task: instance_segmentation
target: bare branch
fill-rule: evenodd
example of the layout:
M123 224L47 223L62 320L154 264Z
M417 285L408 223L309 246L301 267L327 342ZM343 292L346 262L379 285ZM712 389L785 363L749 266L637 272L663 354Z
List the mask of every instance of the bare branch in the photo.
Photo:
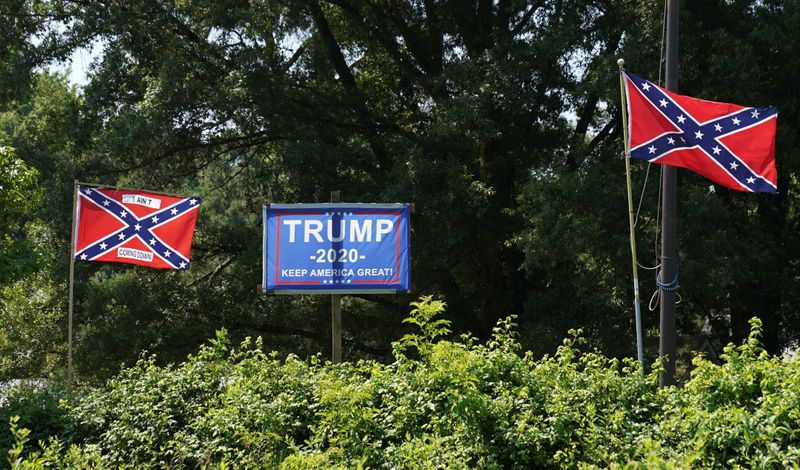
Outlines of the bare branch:
M187 285L187 287L192 287L206 280L210 282L217 274L231 263L234 258L233 256L230 256L219 265L212 271L196 279Z
M341 48L332 31L317 0L309 0L309 5L314 22L320 34L325 45L328 56L342 83L347 90L354 90L357 88L355 79L344 58Z

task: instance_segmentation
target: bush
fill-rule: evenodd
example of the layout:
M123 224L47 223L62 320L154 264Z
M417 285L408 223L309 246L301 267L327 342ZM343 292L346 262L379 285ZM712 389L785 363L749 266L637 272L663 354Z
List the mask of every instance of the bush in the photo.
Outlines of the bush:
M162 466L196 467L337 468L596 468L616 467L783 468L797 464L800 453L800 370L797 359L770 357L759 347L760 324L755 320L749 341L740 346L727 346L721 367L699 358L691 380L682 388L657 388L657 371L643 379L635 361L609 359L596 352L582 350L580 331L573 331L553 355L535 359L530 353L520 354L512 316L500 322L486 345L466 336L457 341L446 340L449 323L440 317L445 304L424 297L415 307L408 322L419 326L419 333L407 335L394 344L395 362L385 365L369 361L334 365L315 356L307 360L264 353L260 341L246 341L234 349L224 331L181 365L158 367L152 357L145 357L104 386L84 391L75 404L62 408L73 432L40 445L41 450L23 457L18 426L9 455L13 464L50 465L61 457L63 466L145 467Z
M50 436L61 436L68 439L72 436L68 429L70 420L67 416L67 409L60 406L60 401L65 395L63 388L57 384L48 384L45 380L29 382L22 382L2 390L4 401L0 407L0 423L4 423L0 431L0 450L6 451L15 445L15 437L6 426L13 417L18 427L30 429L26 434L27 439L36 442L40 440L46 440Z

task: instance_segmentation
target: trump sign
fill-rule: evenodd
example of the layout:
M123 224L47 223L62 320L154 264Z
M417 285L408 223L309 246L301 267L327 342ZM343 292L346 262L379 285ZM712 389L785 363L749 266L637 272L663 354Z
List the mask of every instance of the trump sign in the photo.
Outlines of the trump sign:
M264 207L264 256L263 291L277 293L326 294L345 293L390 293L410 290L409 271L410 208L408 204L373 204L332 203L328 204L271 204Z

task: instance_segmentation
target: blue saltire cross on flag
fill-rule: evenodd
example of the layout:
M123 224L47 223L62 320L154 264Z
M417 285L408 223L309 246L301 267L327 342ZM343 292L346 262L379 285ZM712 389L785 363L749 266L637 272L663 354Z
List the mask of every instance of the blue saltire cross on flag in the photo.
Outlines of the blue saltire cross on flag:
M625 72L625 88L630 126L629 145L631 157L652 162L682 167L692 170L723 186L736 190L773 193L777 192L777 172L775 166L775 140L777 113L776 107L756 108L702 100L673 93L635 75Z
M192 239L200 202L200 198L172 196L138 190L117 190L78 186L78 191L75 226L75 250L73 255L77 261L93 261L120 262L167 269L188 269Z

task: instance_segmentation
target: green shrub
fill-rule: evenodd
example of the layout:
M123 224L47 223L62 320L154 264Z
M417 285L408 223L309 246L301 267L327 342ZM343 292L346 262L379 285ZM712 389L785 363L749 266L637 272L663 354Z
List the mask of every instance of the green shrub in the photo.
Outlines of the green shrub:
M103 467L102 458L100 454L94 446L89 445L82 448L74 444L65 449L62 442L53 437L46 442L40 441L41 451L32 451L24 446L30 441L30 430L18 426L19 416L14 416L9 421L11 434L13 438L13 444L8 451L8 463L12 469L34 469L51 468L74 469L90 469Z
M573 331L553 355L537 359L530 353L521 354L512 317L501 320L487 344L480 344L473 338L447 339L449 322L440 318L445 305L428 297L416 302L409 321L420 329L394 343L395 361L387 365L366 361L333 365L316 356L307 360L264 353L261 342L248 340L233 349L224 331L180 365L158 367L152 357L145 357L104 386L85 390L74 404L59 408L66 422L58 439L40 443L40 450L27 456L18 449L25 438L16 427L9 460L13 465L76 465L113 467L334 468L774 468L796 467L800 457L800 366L797 359L770 357L759 347L760 323L754 321L750 339L741 346L727 346L720 367L698 357L692 377L684 387L657 388L657 371L642 379L640 366L632 360L609 359L596 352L584 350L580 331Z
M58 384L42 382L40 383L21 383L3 390L4 402L0 408L0 423L4 424L0 429L0 452L4 453L15 445L16 439L12 432L5 426L13 417L18 427L30 429L26 434L27 438L33 442L45 440L50 436L59 436L71 440L70 421L67 416L68 410L60 405L60 401L66 396L64 389ZM0 468L2 468L5 459L0 459Z

